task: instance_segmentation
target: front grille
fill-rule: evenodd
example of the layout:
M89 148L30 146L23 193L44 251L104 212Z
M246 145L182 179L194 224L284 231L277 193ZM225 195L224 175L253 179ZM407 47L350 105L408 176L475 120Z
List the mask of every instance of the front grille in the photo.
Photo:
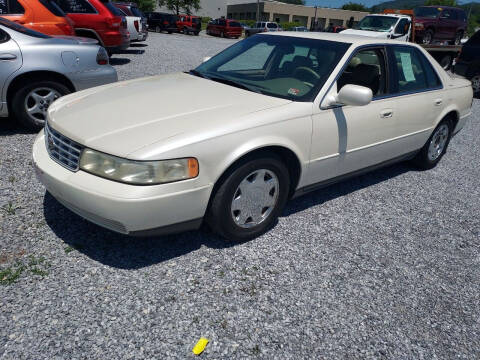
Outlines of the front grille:
M58 132L53 129L46 124L45 129L45 135L46 147L49 154L52 159L61 165L72 171L77 171L79 167L79 160L83 147L66 137L62 135Z

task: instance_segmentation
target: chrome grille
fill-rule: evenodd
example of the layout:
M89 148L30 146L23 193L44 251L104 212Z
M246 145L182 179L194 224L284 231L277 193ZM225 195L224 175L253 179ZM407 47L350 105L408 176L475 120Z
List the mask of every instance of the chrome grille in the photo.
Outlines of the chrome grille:
M61 165L72 171L77 171L79 166L79 160L83 147L80 145L69 139L53 129L46 123L45 128L45 135L46 147L49 154L52 159Z

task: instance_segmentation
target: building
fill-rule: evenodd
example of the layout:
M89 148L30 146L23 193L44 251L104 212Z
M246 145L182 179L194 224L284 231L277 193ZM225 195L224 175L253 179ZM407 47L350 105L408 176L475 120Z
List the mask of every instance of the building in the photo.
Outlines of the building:
M205 17L216 18L225 17L227 14L227 4L237 4L256 0L200 0L200 7L199 11L194 11L194 15ZM160 7L159 8L157 4L157 11L169 12L169 10L164 7Z
M274 21L278 23L285 22L297 22L302 25L311 28L323 29L331 23L335 26L346 26L352 16L355 24L369 13L365 12L326 8L316 7L288 4L276 1L264 0L258 3L254 0L247 0L242 3L235 1L227 1L227 17L240 20L257 20L257 5L263 21ZM317 23L315 27L315 15L317 20Z

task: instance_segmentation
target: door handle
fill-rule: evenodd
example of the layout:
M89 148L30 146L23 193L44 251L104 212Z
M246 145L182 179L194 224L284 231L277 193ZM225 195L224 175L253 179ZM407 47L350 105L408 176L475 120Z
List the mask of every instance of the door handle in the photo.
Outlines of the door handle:
M435 101L435 105L438 106L442 104L443 100L441 99L436 99Z
M393 110L391 109L384 109L386 110L382 110L380 114L381 118L391 118L393 115Z
M13 60L17 58L17 56L13 54L5 53L4 54L0 54L0 60Z

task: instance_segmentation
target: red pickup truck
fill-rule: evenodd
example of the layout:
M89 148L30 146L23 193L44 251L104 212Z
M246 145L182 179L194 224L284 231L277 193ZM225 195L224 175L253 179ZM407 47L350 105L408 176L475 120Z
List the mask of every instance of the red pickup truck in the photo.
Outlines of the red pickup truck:
M179 15L178 19L176 23L178 31L187 34L194 33L192 34L198 35L201 30L201 18L199 17L188 15Z

